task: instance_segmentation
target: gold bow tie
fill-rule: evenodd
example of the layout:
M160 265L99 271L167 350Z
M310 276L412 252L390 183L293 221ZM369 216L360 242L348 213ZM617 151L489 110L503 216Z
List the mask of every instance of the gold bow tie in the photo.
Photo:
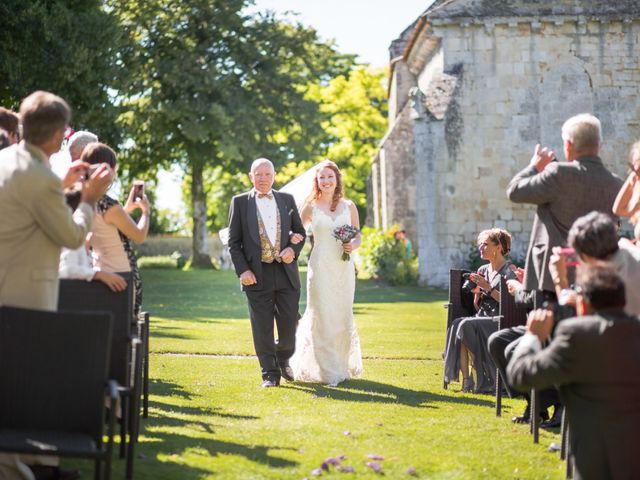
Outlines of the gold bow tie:
M260 199L265 197L269 199L269 200L273 199L273 195L269 193L258 193L257 197Z

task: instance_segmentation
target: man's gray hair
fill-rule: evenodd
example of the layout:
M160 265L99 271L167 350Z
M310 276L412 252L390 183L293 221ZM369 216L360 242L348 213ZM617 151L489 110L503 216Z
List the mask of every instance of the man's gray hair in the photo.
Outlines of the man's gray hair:
M275 174L275 169L274 165L269 159L262 157L253 161L250 170L252 174L260 165L265 164L269 164L271 168L271 169Z
M77 131L69 138L68 147L70 153L72 157L80 158L83 150L89 143L98 142L98 137L94 134L88 131Z
M584 113L569 118L562 126L562 137L563 141L570 141L573 145L575 152L580 152L594 150L599 150L602 139L601 124L600 120L592 114Z

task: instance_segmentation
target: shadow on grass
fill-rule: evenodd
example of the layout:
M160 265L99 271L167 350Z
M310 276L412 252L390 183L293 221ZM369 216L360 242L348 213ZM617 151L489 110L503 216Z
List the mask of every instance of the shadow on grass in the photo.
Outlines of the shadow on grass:
M225 419L225 428L229 421L247 422L261 418L251 415L239 415L226 412L219 408L196 407L176 404L170 399L177 397L190 402L195 397L177 384L158 380L154 380L151 385L151 394L155 397L150 403L150 418L142 422L142 435L149 440L139 444L138 450L145 455L146 460L136 460L136 469L144 478L165 479L198 479L217 473L209 469L196 467L186 463L184 456L193 454L211 457L233 455L243 457L253 462L275 468L288 468L298 466L297 462L273 455L273 451L296 451L296 449L279 445L262 445L256 442L245 444L214 439L218 426L211 421L215 418Z
M343 383L338 387L329 387L325 385L296 383L288 384L287 387L303 391L319 397L356 402L369 402L399 404L419 408L438 408L437 403L452 403L477 406L494 406L494 401L465 396L439 394L427 391L413 390L369 380L353 379Z

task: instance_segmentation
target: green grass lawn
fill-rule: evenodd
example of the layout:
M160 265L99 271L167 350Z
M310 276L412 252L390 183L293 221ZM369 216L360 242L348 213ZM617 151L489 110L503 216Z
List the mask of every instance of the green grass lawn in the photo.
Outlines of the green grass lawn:
M513 424L508 419L523 409L523 401L506 399L503 418L496 418L492 396L459 394L459 383L443 390L441 353L445 326L445 292L415 287L392 288L369 281L358 281L355 311L363 349L365 373L361 379L350 380L337 387L291 383L276 389L261 389L258 362L252 355L252 342L245 298L234 274L227 272L199 271L144 270L144 308L152 313L150 418L143 420L135 467L135 479L289 479L316 478L311 474L327 457L346 456L342 463L354 467L355 473L323 472L322 478L339 478L350 475L360 478L379 478L366 464L369 454L382 455L382 472L386 478L412 478L405 471L414 466L418 478L455 479L563 478L564 467L557 454L547 452L548 443L558 440L558 434L542 431L540 445L533 445L527 427ZM91 478L91 464L73 461L72 466L83 469L83 478ZM123 479L124 460L114 460L114 478Z

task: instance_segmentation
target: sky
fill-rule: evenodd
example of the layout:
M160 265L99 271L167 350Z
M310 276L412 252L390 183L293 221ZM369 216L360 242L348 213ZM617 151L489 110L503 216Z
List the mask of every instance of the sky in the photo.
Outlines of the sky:
M272 10L279 14L289 11L298 13L291 17L303 24L314 27L322 39L336 41L338 51L342 53L353 53L358 55L358 61L380 67L388 65L389 59L388 48L392 40L398 37L400 33L425 11L432 2L431 0L256 0L253 8L259 11ZM175 170L171 172L160 172L159 177L157 204L159 208L177 211L183 210L184 206L175 201L181 198L181 186L182 176L180 171Z

